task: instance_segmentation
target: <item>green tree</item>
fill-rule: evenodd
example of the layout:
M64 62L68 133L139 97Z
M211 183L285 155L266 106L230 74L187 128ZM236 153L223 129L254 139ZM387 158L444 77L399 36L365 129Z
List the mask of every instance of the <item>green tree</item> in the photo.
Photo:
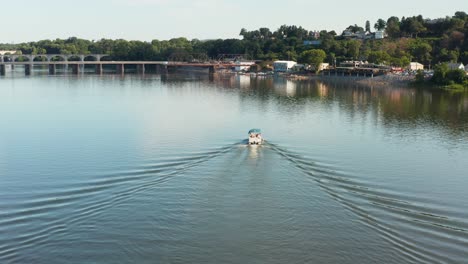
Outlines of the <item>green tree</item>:
M417 38L419 33L425 32L427 29L423 24L424 22L421 15L417 17L411 17L404 19L405 18L402 19L400 29L408 36Z
M447 73L447 79L450 81L452 81L457 84L463 84L466 79L466 73L465 71L460 69L455 69L457 70L449 70Z
M389 54L388 56L388 53L384 51L371 51L369 54L368 58L369 62L375 63L378 64L385 64L389 62L390 62L391 58Z
M403 67L407 67L410 63L411 62L409 58L405 56L402 56L399 60L399 64L396 66Z
M114 47L112 55L113 56L118 59L121 60L126 60L128 59L128 55L130 51L130 45L128 41L121 39L115 41Z
M446 85L448 84L448 80L447 76L449 69L447 64L445 63L441 63L443 64L439 64L434 67L434 73L431 79L432 82L439 85Z
M370 32L371 30L370 26L370 22L368 19L365 24L365 28L366 32Z
M299 58L299 62L304 63L306 63L312 65L316 70L319 69L320 65L325 59L327 55L326 55L325 51L324 51L320 49L310 49L312 50L308 50L301 53Z
M419 33L426 31L426 29L423 24L423 23L416 19L412 19L410 23L410 29L411 35L415 34L416 39L417 38Z
M347 50L346 55L347 56L354 59L358 59L359 57L359 53L362 42L357 40L348 40L345 45Z
M417 71L417 72L415 76L415 79L416 83L423 83L425 80L424 71L420 69L418 70Z
M327 59L328 63L333 66L336 66L336 58L335 53L331 52L329 54L328 52Z
M392 16L387 21L386 32L390 38L398 38L400 35L400 22L398 17Z
M414 59L424 64L430 64L431 60L431 56L432 48L430 44L426 42L422 41L414 41L410 46L410 52Z
M468 50L464 51L460 56L462 61L465 65L468 64Z
M381 19L378 19L374 26L375 29L379 31L384 30L386 26L386 24L385 20Z
M347 30L353 33L363 32L365 30L361 27L359 27L356 23L355 25L351 25L346 28L346 30Z

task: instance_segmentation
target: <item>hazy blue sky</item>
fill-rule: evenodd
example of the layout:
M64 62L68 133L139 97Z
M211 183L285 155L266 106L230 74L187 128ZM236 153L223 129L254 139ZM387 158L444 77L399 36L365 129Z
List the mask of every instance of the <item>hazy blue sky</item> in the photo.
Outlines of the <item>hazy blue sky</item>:
M0 4L2 12L0 28L0 43L15 43L45 39L66 38L73 36L87 39L116 38L135 40L167 39L184 36L190 39L237 38L241 28L251 30L266 26L274 31L282 24L302 26L309 30L335 30L339 33L350 24L357 24L364 27L366 19L373 25L378 18L387 18L394 15L400 17L405 16L422 15L429 18L451 16L457 11L468 11L468 0L449 0L445 1L423 0L402 0L382 1L360 0L351 1L285 0L281 1L271 0L123 0L22 0L10 1L5 0Z

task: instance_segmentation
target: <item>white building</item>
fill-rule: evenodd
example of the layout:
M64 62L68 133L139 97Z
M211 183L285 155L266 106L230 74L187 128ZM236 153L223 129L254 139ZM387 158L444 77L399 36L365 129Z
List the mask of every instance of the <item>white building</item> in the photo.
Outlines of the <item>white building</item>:
M319 71L322 71L329 68L330 67L329 63L321 63L319 67Z
M411 62L408 67L409 70L414 70L414 71L418 70L422 70L424 69L424 65L420 63L416 62Z
M286 72L291 71L291 70L297 63L294 61L275 61L273 64L274 71L277 72Z
M385 31L383 31L379 30L381 31L376 31L374 37L376 39L384 39L385 37Z
M461 70L465 70L465 65L464 67L463 63L448 63L448 66L450 70L455 70L459 69Z

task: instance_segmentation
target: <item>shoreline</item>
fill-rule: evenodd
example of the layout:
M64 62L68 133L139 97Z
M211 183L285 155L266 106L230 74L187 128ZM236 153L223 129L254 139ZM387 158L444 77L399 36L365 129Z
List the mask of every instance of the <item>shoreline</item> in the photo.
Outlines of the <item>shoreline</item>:
M284 75L285 78L293 80L320 80L324 81L345 82L354 82L359 84L376 85L374 84L381 85L404 85L408 86L411 82L415 80L415 76L404 76L393 74L388 74L371 77L355 76L345 76L323 75L317 75L295 74L289 75Z

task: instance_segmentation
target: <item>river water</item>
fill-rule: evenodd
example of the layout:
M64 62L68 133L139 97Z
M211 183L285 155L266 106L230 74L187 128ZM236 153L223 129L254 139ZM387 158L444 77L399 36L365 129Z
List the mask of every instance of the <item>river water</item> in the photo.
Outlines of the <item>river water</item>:
M279 78L252 78L244 76L160 75L49 76L37 74L29 77L9 76L0 78L0 263L466 263L468 256L468 94L428 91L378 85L361 86L348 82L292 81ZM266 144L258 147L246 147L245 142L249 128L263 129Z

